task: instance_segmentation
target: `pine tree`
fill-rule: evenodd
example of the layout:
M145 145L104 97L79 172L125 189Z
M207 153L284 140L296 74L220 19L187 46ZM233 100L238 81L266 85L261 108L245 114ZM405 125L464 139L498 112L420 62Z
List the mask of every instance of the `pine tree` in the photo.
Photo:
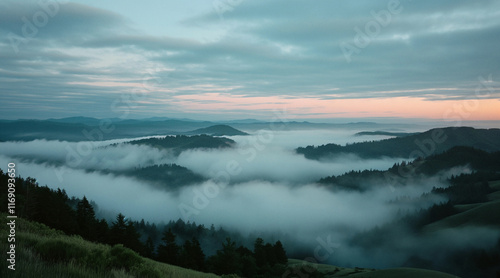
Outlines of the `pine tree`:
M165 243L158 246L158 260L159 260L166 263L177 265L179 264L179 246L177 245L175 240L176 238L171 229L170 227L168 230L163 233L162 241Z
M76 219L78 226L80 235L84 238L88 239L93 241L97 239L96 229L98 221L95 218L95 213L93 208L84 195L82 200L77 204L76 215Z
M112 245L122 243L123 245L126 238L127 223L127 220L126 222L125 217L123 214L119 213L116 218L116 222L113 222L110 231L110 242Z
M191 259L192 259L193 267L194 270L203 271L205 268L205 255L202 249L199 241L195 238L193 238L192 241L191 247L189 250L188 254Z
M149 258L154 258L155 256L155 248L154 243L151 237L149 235L148 237L145 244L145 256Z
M222 250L217 251L217 262L216 269L219 274L241 274L241 264L240 266L241 261L240 257L236 250L235 243L227 236L225 243L222 244Z
M98 221L96 225L96 241L103 243L108 243L109 241L109 227L107 222L103 219L102 219Z
M285 251L281 242L279 241L277 241L273 247L277 263L280 264L286 265L288 263L288 259Z
M117 215L116 222L111 223L113 224L110 230L110 243L114 245L115 244L122 244L127 247L141 254L144 254L144 245L139 241L140 234L136 230L132 222L125 219L125 216L120 213Z
M260 268L264 267L267 263L267 259L266 252L264 246L264 240L261 238L257 238L254 244L254 255L256 263L258 268Z
M134 225L131 221L127 221L126 225L125 234L124 245L129 248L139 253L139 254L144 255L145 253L145 248L141 241L140 240L140 235L137 231Z

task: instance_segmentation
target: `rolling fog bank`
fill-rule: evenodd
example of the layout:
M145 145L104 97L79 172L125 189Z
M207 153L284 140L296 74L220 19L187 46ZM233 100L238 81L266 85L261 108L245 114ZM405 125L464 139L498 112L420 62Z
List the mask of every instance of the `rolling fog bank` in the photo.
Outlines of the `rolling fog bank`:
M439 254L439 248L463 249L472 244L468 239L475 238L477 246L492 246L499 237L498 230L483 228L458 228L436 233L421 235L406 233L405 226L398 226L391 230L395 236L382 247L356 243L353 237L393 222L405 215L447 200L443 197L430 194L423 198L422 194L430 192L433 187L448 187L447 178L454 174L471 171L462 166L396 188L378 181L367 181L367 191L333 191L315 182L322 177L341 174L353 170L375 169L384 170L406 158L363 159L351 154L343 154L323 161L309 160L293 152L296 147L311 144L335 143L340 144L385 138L387 136L352 136L356 131L349 130L319 131L283 131L230 137L238 143L234 148L219 150L187 150L177 156L167 151L139 145L107 145L126 141L120 140L87 143L92 148L78 157L71 157L69 149L77 150L81 144L56 141L37 140L29 142L0 142L0 166L15 161L17 174L36 178L40 185L65 189L69 196L86 197L98 204L97 214L111 219L120 212L130 219L160 223L178 219L208 226L212 224L246 234L277 233L285 235L291 255L315 257L316 261L347 266L380 267L402 266L416 255ZM124 170L173 162L207 178L205 182L184 186L174 192L159 190L145 182L134 178L92 171L96 169ZM365 234L365 240L372 240L370 234ZM381 239L373 236L374 242Z

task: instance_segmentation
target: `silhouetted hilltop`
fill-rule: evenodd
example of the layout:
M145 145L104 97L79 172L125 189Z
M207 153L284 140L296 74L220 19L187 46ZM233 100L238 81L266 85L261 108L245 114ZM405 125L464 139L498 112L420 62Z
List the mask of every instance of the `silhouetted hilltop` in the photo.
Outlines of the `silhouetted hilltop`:
M248 135L248 133L243 132L230 126L226 125L215 125L208 127L194 130L187 133L185 134L205 134L213 136L225 136L244 135Z
M414 133L396 132L378 131L363 131L355 134L356 136L375 135L392 136L399 137L403 137L417 134L419 133Z
M212 149L227 148L232 147L235 142L233 140L223 137L214 137L207 135L201 134L203 135L198 135L188 136L184 135L168 136L161 138L151 138L132 141L128 142L128 144L142 145L146 145L157 148L162 149L169 149L173 151L177 154L185 150L192 149L202 148L203 149Z

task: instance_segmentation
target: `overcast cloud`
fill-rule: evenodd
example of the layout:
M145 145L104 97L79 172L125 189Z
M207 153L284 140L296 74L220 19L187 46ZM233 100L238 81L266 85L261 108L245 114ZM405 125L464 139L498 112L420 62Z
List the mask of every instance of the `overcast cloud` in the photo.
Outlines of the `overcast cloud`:
M478 84L478 77L493 76L488 94L482 93L479 98L498 99L499 55L497 47L500 43L500 2L491 0L473 1L446 0L437 2L401 1L386 23L379 25L380 29L367 46L352 54L348 62L340 46L343 42L352 44L356 35L355 26L364 31L367 23L375 20L372 12L389 11L388 5L391 1L269 1L152 1L147 4L133 1L40 1L52 5L47 10L35 0L7 1L0 3L0 100L4 106L0 118L42 118L62 116L87 115L98 117L118 117L128 109L124 103L115 104L124 95L135 93L133 117L158 115L169 116L214 117L217 109L204 107L210 100L214 106L239 99L243 102L252 102L256 107L245 115L258 117L271 115L272 109L262 104L280 105L294 98L317 100L363 98L411 97L434 101L477 98L474 92ZM239 106L227 106L224 115L243 117ZM299 114L303 116L315 116L315 111L303 108ZM215 4L226 3L223 10Z

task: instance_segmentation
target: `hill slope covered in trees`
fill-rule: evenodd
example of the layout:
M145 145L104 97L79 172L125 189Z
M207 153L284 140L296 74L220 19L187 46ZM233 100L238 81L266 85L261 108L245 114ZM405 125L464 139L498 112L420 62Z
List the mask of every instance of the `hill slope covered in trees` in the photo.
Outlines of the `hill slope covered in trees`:
M248 133L244 132L227 125L215 125L208 127L194 130L186 133L187 134L205 134L213 136L225 136L244 135L248 135Z
M201 135L195 135L189 136L183 135L169 136L158 138L150 138L138 140L130 141L125 144L141 145L145 145L156 148L161 149L167 149L173 151L177 155L185 150L201 148L208 149L213 149L228 148L232 147L235 143L234 141L228 138L222 137L215 137L203 134Z
M323 159L344 153L352 153L364 158L377 158L386 156L391 157L411 158L424 157L435 154L441 153L455 146L469 146L490 152L495 151L500 151L500 129L476 129L468 127L448 127L434 129L421 133L402 137L392 138L377 141L354 143L343 146L336 144L329 144L318 146L314 146L300 147L296 149L297 153L302 154L309 159Z

